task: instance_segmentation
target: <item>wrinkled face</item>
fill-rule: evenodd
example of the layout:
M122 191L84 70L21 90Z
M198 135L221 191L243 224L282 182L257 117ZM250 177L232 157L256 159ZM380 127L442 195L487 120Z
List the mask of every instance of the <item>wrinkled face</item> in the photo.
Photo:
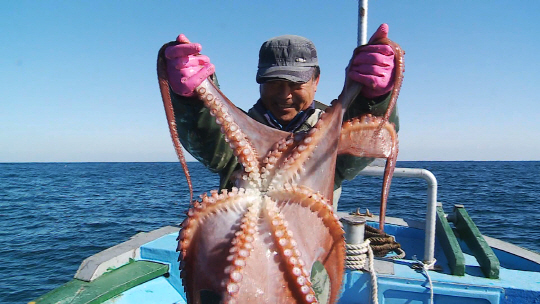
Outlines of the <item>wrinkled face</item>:
M305 110L310 106L313 101L319 80L319 76L305 83L298 83L282 80L276 80L268 81L260 85L260 94L261 100L264 105L276 118L279 122L286 125L301 111Z

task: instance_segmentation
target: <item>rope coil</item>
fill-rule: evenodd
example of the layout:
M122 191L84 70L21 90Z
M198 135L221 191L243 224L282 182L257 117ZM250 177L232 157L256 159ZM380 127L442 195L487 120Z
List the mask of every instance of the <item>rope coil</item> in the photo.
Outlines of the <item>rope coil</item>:
M390 257L388 258L397 259L405 257L405 252L401 249L401 245L397 242L395 240L394 236L389 235L385 233L382 233L377 229L368 225L365 225L365 229L364 238L370 240L373 251L376 257L385 257L389 252L393 251L397 253L397 256Z
M365 270L369 272L371 279L371 293L372 303L378 304L378 298L377 275L374 268L374 256L381 257L386 256L389 252L393 251L398 255L387 257L390 259L401 259L405 257L405 253L401 248L400 244L396 242L394 237L390 235L381 232L377 229L367 225L365 225L365 230L364 234L365 242L358 244L346 244L346 255L345 268L353 270ZM366 262L368 262L367 268L366 266Z
M371 277L371 293L372 303L378 304L377 275L374 268L374 256L379 257L384 257L387 259L404 259L405 253L401 248L400 244L396 242L394 237L390 235L381 232L375 228L365 225L364 242L359 244L346 244L346 257L345 266L347 269L368 271ZM428 271L434 267L435 260L428 264L424 263L413 256L414 262L412 266L425 274L429 286L430 296L430 303L434 303L434 296L433 283ZM386 256L390 251L394 251L397 255L387 257ZM367 268L366 261L368 262Z
M363 270L367 259L368 263L367 271L368 270L371 277L371 291L372 303L378 304L378 299L377 276L374 267L374 256L373 251L370 245L370 240L368 239L360 244L346 244L346 255L345 268L355 270Z
M346 244L346 260L345 264L346 268L356 270L362 270L365 264L369 246L370 242L371 241L367 240L360 244Z

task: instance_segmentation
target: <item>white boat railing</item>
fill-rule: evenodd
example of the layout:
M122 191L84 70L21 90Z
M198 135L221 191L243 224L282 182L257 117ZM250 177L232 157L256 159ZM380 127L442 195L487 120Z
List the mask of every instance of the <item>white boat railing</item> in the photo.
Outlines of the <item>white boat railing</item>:
M432 265L435 260L434 255L435 241L437 194L437 181L434 175L429 171L425 169L411 168L395 168L393 177L422 178L428 183L427 194L427 210L425 224L425 233L424 256L423 262L428 265ZM360 175L369 176L384 176L384 167L368 166L358 174Z

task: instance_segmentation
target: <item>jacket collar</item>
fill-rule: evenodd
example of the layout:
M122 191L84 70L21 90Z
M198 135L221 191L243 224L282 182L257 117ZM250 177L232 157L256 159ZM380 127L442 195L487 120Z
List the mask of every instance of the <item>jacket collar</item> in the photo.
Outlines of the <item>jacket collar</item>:
M315 104L313 101L307 109L298 113L287 125L283 125L277 121L277 120L274 116L270 111L266 109L261 100L259 99L253 108L262 116L263 116L268 125L273 127L277 129L289 132L294 132L300 128L300 127L308 118L315 110Z

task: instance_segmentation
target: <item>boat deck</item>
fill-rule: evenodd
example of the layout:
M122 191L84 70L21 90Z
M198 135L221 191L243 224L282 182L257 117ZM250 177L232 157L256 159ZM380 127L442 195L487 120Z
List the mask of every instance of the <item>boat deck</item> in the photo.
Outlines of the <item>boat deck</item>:
M501 265L498 279L490 279L485 277L475 257L469 253L466 244L460 244L464 250L465 264L465 274L461 276L452 275L445 255L440 245L436 242L435 253L438 271L428 271L433 287L433 296L436 303L530 303L540 300L540 263L536 254L516 246L493 239L487 238L499 260ZM397 260L375 259L375 270L377 274L378 298L379 303L430 303L430 284L425 272L418 268L418 261L413 258L423 256L424 231L421 223L406 222L401 219L389 218L385 229L387 233L394 236L406 253L406 258ZM144 299L166 303L186 303L179 273L178 255L176 251L177 233L173 232L158 238L141 246L139 260L152 261L169 265L169 276L161 276L128 290L105 303L145 303ZM369 272L347 270L344 277L343 290L339 303L371 303L371 278ZM377 225L372 222L368 222L369 225Z

